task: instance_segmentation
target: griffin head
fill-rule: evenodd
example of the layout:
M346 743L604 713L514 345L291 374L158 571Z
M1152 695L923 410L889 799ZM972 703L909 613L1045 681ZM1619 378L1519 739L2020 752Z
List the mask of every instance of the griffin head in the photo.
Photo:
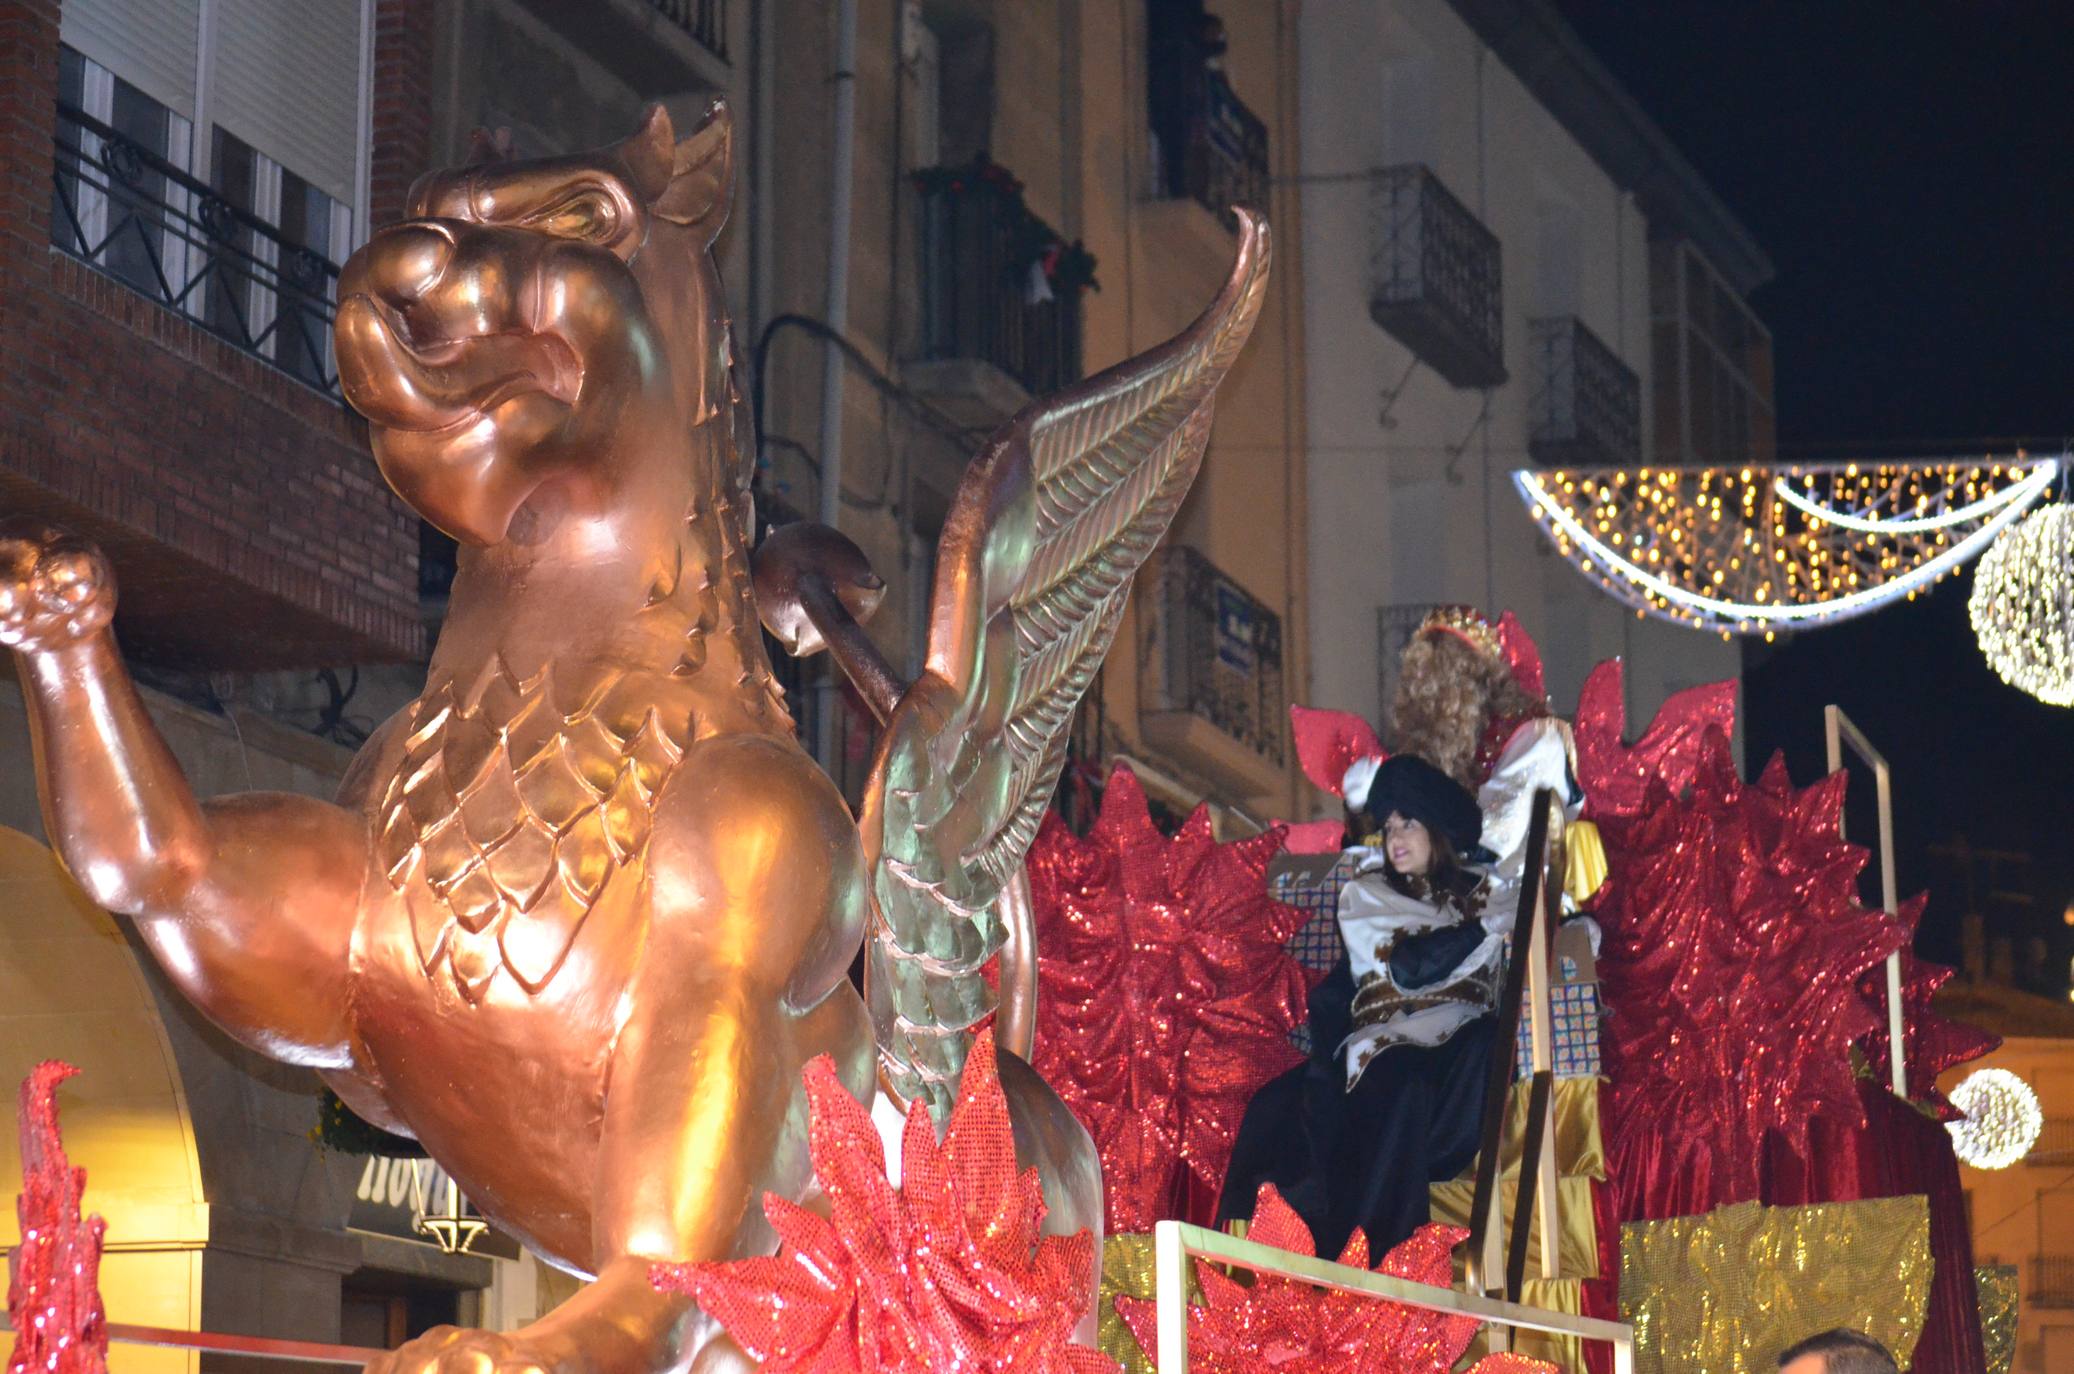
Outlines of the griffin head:
M653 105L636 133L616 146L568 157L504 160L485 139L468 165L427 175L411 189L408 219L375 234L343 269L335 335L345 396L370 422L375 456L386 479L423 517L468 544L491 545L504 541L521 506L552 485L575 512L603 513L631 480L653 486L660 465L686 492L721 475L683 464L637 464L651 452L682 453L686 435L721 415L729 400L727 327L710 247L726 216L731 186L731 123L725 104L715 103L692 134L678 141L666 110Z

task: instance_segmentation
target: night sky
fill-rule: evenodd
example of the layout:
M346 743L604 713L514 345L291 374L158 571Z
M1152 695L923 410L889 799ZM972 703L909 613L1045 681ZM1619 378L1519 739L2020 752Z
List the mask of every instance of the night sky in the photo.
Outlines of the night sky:
M1645 4L1632 0L1557 0L1559 9L1766 248L1778 273L1751 301L1774 336L1781 454L1883 456L2061 450L2074 432L2074 126L2064 88L2074 67L2074 6L1929 0L1876 4L1826 0ZM2002 685L1981 659L1966 618L1970 574L1926 597L1746 654L1745 726L1752 769L1782 747L1796 782L1812 782L1823 770L1821 705L1838 701L1894 762L1901 890L1932 892L1918 949L1933 960L1958 961L1963 872L1925 852L1962 834L1975 845L2032 853L2031 908L1989 904L1988 933L2012 938L2021 980L2029 940L2048 942L2039 991L2065 989L2074 936L2060 916L2074 892L2074 715ZM1871 788L1850 800L1854 841L1871 838Z

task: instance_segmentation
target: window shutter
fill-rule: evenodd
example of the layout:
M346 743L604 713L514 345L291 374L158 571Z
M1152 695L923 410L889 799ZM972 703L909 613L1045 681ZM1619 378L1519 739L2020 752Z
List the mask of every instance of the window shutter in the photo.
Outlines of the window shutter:
M360 113L362 0L216 0L211 88L211 121L345 205L357 204L355 175Z
M66 0L61 9L60 40L184 118L194 115L200 0Z

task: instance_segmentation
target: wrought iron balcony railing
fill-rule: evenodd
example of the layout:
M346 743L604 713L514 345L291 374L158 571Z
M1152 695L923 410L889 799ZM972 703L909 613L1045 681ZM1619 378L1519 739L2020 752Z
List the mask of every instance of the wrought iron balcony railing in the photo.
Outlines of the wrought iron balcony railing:
M1489 387L1504 383L1501 260L1499 240L1422 165L1401 165L1378 172L1371 187L1371 316L1450 383L1458 387Z
M1535 462L1548 467L1632 467L1641 461L1640 378L1574 315L1529 321L1530 366L1534 389L1530 401L1530 452Z
M678 26L721 61L728 61L726 0L647 0L651 7Z
M1240 100L1222 74L1212 73L1184 87L1180 98L1188 103L1182 119L1174 123L1180 132L1180 146L1167 154L1175 160L1163 189L1171 198L1189 197L1226 220L1233 205L1267 209L1269 188L1268 134L1266 124Z
M339 394L331 341L339 267L328 258L284 238L275 227L228 202L212 187L76 108L60 103L57 113L51 234L54 246L324 392Z
M1180 711L1197 715L1271 764L1280 765L1285 758L1285 701L1280 617L1192 548L1178 545L1161 549L1142 581L1144 595L1140 604L1149 610L1151 633L1141 664L1141 709L1148 712Z
M2035 1166L2057 1166L2074 1164L2074 1118L2046 1118L2039 1136L2023 1160L2025 1164Z
M2031 1259L2028 1264L2028 1280L2025 1295L2032 1305L2043 1308L2064 1309L2074 1308L2074 1256L2048 1256Z
M981 166L955 176L931 172L922 189L922 282L925 357L930 360L965 359L987 362L1014 379L1031 395L1047 394L1080 379L1081 329L1081 283L1049 274L1044 264L1048 246L1058 243L1058 235L1026 209L1012 179L998 169Z

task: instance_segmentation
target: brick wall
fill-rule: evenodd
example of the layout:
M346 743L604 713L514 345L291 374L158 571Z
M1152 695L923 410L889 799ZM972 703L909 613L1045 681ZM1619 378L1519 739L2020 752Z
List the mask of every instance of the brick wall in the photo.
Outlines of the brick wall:
M367 451L363 425L337 403L49 246L49 219L59 6L56 0L0 0L0 512L37 514L81 529L108 549L123 589L118 630L128 651L175 664L247 670L411 658L424 648L417 604L417 521L383 485ZM379 0L377 89L388 72L421 73L377 100L374 197L380 222L386 187L423 162L428 120L423 74L429 70L428 0Z
M402 218L405 196L412 182L431 166L431 126L433 75L433 0L378 0L376 14L374 93L372 117L371 220L378 227Z

